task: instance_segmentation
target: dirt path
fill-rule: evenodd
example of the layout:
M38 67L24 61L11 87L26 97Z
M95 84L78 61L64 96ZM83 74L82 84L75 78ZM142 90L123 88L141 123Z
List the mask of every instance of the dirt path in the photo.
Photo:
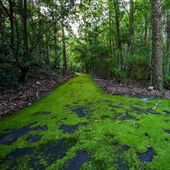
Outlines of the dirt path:
M170 101L163 99L142 99L123 96L114 96L106 94L97 87L95 82L87 75L81 75L72 79L68 82L55 90L48 96L38 101L31 106L0 120L0 169L56 169L73 170L86 169L91 170L130 169L168 169L170 166L170 147L169 143L170 139Z

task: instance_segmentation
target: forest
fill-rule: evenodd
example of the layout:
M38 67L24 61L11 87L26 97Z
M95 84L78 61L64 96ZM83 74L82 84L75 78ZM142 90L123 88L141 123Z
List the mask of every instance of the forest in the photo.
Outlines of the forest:
M48 1L42 0L22 0L18 1L12 0L0 0L0 7L1 14L0 19L0 63L1 69L0 82L2 86L17 88L20 82L23 82L31 71L35 72L41 68L47 71L49 67L53 70L55 74L59 74L69 72L84 72L93 74L106 79L110 79L115 77L121 81L125 81L128 79L143 80L147 81L158 90L162 90L163 88L168 88L170 79L169 73L170 55L170 19L169 1L166 0L161 3L154 0L152 4L149 0L101 0L95 1L91 0L87 1L79 0L71 1L55 0Z
M170 0L0 0L0 151L0 169L18 169L80 170L141 170L145 169L164 170L170 169L170 144L170 55Z

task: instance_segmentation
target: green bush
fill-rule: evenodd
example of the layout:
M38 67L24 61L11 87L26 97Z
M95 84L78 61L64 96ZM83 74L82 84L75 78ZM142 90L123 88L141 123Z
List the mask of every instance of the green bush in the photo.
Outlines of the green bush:
M166 74L164 77L164 86L166 89L170 89L170 75Z

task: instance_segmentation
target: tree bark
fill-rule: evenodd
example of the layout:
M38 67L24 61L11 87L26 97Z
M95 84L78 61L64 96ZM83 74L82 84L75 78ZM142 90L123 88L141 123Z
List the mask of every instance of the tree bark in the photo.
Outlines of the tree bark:
M55 22L53 31L54 45L54 67L59 67L58 54L58 48L57 44L58 40L58 32L57 25ZM52 19L56 22L57 22L54 16L55 16L54 11L53 12Z
M57 29L54 29L54 62L55 66L58 66L59 68L58 54L58 48L57 44L58 38L57 33Z
M1 43L3 50L5 47L5 32L4 28L5 28L4 22L4 18L3 13L0 13L0 27L1 39Z
M162 15L161 0L152 0L152 83L155 88L156 89L160 91L164 90L163 89L163 77L162 60L162 27L161 23Z
M123 61L122 50L122 46L120 32L120 13L119 0L114 0L115 15L116 30L116 39L117 47L119 51L119 68L122 72L123 68Z
M20 66L20 72L21 72L19 77L19 81L23 82L24 80L25 82L26 75L29 70L29 62L28 64L29 58L29 54L28 39L27 21L27 0L20 0L21 12L22 10L21 14L23 29L23 37L24 51L24 55L25 63L22 63Z
M62 40L63 50L62 48L63 52L63 73L64 75L67 70L67 61L66 50L65 37L64 24L64 20L62 17L62 24L61 22L62 26Z
M132 40L134 32L134 0L130 0L130 9L129 24L129 52L132 53L133 49L133 45Z
M113 33L112 28L113 30L112 26L113 28L113 13L112 15L113 11L113 5L112 0L110 0L108 1L109 15L109 46L111 56L113 53Z
M144 35L144 46L146 47L147 46L147 42L148 30L148 16L146 12L145 17L145 22Z
M168 53L167 58L168 62L167 60L167 69L166 73L169 74L170 68L170 9L168 9L167 12L167 53Z
M24 40L25 54L24 53L25 57L26 58L28 59L29 57L29 53L28 49L29 51L28 46L28 38L27 23L27 0L24 0L23 3L23 25L24 31L23 29L24 33Z
M14 9L14 4L13 0L9 0L9 17L10 21L11 33L10 39L11 43L11 49L14 49L14 11L13 7Z

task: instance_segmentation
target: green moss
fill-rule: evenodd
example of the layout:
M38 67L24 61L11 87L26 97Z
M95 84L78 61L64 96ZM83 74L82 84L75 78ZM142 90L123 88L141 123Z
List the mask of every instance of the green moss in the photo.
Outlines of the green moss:
M89 75L79 75L60 87L56 89L48 96L36 102L31 106L24 109L12 115L0 120L0 136L4 136L9 133L14 129L20 128L34 122L31 128L41 125L42 126L47 126L48 130L31 130L27 133L19 137L16 141L9 145L4 144L0 144L0 169L7 169L10 164L11 160L8 160L9 154L20 148L31 148L32 150L39 151L40 153L35 162L37 161L37 166L41 166L47 169L61 169L70 159L74 158L76 152L81 151L89 152L90 156L90 160L84 164L83 163L82 169L94 170L103 169L111 170L120 168L120 166L129 166L130 169L143 169L144 167L147 169L164 169L168 170L170 166L170 135L163 130L170 129L170 114L168 114L164 111L170 111L170 101L162 99L153 99L146 101L144 101L138 98L132 98L125 96L112 96L101 91L92 80ZM47 162L46 158L44 158L41 152L44 149L42 148L46 143L59 141L66 138L68 142L76 141L73 146L66 151L63 157L51 163ZM17 169L28 169L31 167L30 162L32 156L30 153L17 158ZM156 154L154 156L152 162L144 163L138 159L138 153L144 153L151 146ZM70 126L80 124L74 132L70 133L64 133L60 128L61 125ZM26 140L28 136L38 134L42 136L41 140L36 143L30 143ZM127 150L120 149L122 145L127 145L131 148ZM50 112L50 114L34 114L38 112ZM158 102L159 104L156 110L151 110ZM78 115L81 111L86 115Z

